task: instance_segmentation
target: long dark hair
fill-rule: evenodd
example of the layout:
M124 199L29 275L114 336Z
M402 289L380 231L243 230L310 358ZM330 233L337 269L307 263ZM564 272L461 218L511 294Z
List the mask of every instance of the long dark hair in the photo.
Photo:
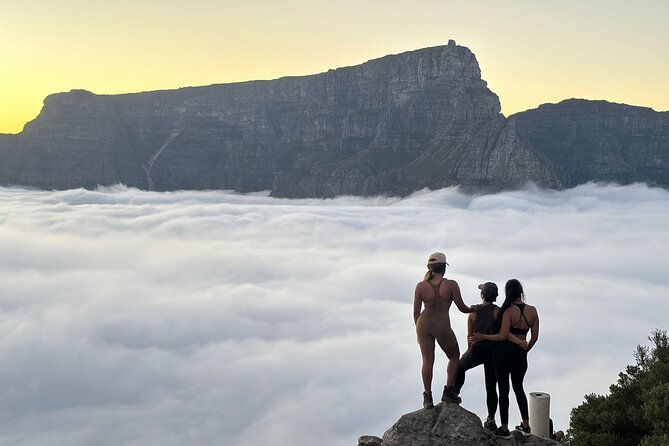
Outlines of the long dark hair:
M435 273L441 274L445 274L446 264L444 263L433 263L427 265L428 269L428 270L424 276L424 281L428 281L432 279Z
M524 293L522 285L517 279L509 279L505 285L505 299L501 307L500 312L500 316L511 306L514 301L520 297L524 300Z

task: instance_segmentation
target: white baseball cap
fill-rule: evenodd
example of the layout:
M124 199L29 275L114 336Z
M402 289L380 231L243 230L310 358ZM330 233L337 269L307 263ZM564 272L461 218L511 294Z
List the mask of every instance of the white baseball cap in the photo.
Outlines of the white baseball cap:
M446 256L444 253L439 252L435 252L429 256L428 263L427 261L428 264L445 263L445 264L450 266L447 261Z

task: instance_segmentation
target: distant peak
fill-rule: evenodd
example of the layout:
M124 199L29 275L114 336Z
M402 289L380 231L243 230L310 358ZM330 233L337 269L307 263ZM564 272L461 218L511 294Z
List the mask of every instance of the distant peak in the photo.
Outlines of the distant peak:
M95 95L92 92L84 89L73 89L68 93L72 94L91 95Z
M61 104L74 103L78 103L98 97L99 96L87 90L81 89L73 89L68 92L64 92L56 93L49 95L44 99L44 106L55 104L53 103Z

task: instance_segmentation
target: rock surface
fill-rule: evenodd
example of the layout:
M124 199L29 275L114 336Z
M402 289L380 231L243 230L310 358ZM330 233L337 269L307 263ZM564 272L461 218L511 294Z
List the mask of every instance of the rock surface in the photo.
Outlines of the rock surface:
M515 127L519 136L527 141L533 149L548 158L555 166L559 166L566 187L592 181L616 182L623 184L642 182L669 188L669 112L656 112L648 108L598 101L571 99L555 104L545 104L536 109L512 115L509 120Z
M474 414L456 404L439 403L432 409L426 410L422 409L402 416L381 438L369 435L360 437L358 446L515 446L519 445L538 446L554 446L560 443L533 435L526 437L517 432L513 432L513 438L505 439L494 437L491 432L483 428L480 419Z
M152 190L205 189L228 189L244 192L268 190L276 197L331 197L339 195L406 195L420 189L461 185L465 190L488 191L518 188L530 181L547 188L562 188L591 180L642 181L669 187L669 113L597 101L572 101L544 106L505 119L498 98L482 79L478 63L472 51L451 41L446 45L393 55L315 75L120 95L98 95L79 89L46 97L41 114L17 135L0 135L0 185L17 185L51 189L62 189L117 184Z

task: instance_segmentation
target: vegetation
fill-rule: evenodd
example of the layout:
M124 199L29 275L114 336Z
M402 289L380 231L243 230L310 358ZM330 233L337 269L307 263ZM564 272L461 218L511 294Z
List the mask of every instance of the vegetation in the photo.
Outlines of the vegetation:
M605 396L593 394L586 395L584 403L573 409L571 413L570 428L567 434L566 443L571 446L669 446L669 338L666 330L655 329L648 338L652 342L650 347L637 346L635 353L636 364L627 366L626 371L620 373L617 383L610 386L610 394Z

